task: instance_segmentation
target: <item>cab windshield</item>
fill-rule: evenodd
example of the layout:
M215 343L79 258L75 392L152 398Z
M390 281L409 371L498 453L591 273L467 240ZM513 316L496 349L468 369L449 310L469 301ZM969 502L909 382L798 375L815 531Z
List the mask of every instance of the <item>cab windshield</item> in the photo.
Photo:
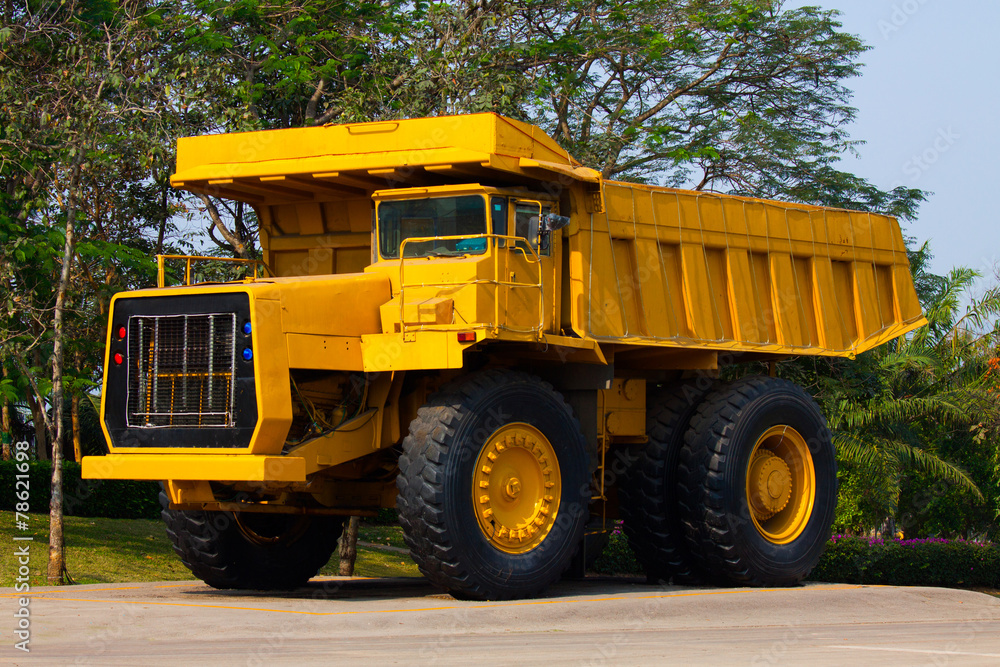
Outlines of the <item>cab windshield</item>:
M378 223L380 256L385 259L398 259L400 247L404 240L414 238L461 236L473 236L487 234L487 221L486 198L480 195L464 195L460 196L407 200L383 201L378 204ZM404 251L406 257L457 256L469 254L483 254L488 244L485 238L443 240L436 238L425 241L406 243Z

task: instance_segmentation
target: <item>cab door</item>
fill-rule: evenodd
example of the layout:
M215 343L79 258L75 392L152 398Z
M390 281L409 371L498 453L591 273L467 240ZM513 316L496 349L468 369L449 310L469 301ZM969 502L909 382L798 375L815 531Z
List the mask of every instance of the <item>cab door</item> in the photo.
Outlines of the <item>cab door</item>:
M557 256L559 246L541 233L543 217L552 211L552 203L529 199L509 198L508 235L513 238L498 249L501 270L497 280L507 283L500 286L503 327L510 331L539 333L543 331L551 331L558 325L554 321L555 297L558 293L556 269L559 265Z

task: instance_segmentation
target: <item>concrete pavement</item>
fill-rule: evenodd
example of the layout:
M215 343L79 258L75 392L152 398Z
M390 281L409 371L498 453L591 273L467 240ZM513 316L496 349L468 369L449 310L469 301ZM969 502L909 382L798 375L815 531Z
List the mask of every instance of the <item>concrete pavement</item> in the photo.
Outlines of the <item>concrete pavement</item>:
M31 595L31 655L14 650L12 633L0 652L0 661L19 664L174 665L194 662L219 665L328 664L353 663L459 665L474 663L493 665L713 664L732 665L955 664L1000 665L1000 598L963 590L816 584L790 589L729 589L652 586L636 581L610 578L554 585L547 598L508 602L462 602L440 593L420 579L360 579L320 578L292 594L217 591L195 581L34 588ZM15 594L8 588L3 597L9 610L15 609Z

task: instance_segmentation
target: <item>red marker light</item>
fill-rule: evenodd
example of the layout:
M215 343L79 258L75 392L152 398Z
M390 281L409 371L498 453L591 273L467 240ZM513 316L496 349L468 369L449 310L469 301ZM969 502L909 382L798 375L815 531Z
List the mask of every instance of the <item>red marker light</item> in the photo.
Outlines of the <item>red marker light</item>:
M118 329L118 337L120 340L125 338L127 334L127 329L123 326Z
M476 340L476 336L474 332L458 332L457 337L459 342L473 342Z
M116 365L120 365L123 363L124 359L122 353L118 352L117 351L114 355L114 361Z

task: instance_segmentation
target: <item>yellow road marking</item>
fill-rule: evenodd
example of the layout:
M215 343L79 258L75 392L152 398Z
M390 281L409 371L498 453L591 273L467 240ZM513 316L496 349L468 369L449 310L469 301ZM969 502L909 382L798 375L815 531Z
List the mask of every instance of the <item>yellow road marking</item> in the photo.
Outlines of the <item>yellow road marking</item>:
M639 596L613 596L600 598L539 600L481 604L462 606L456 601L456 605L400 609L363 610L316 612L297 610L261 608L227 605L130 600L73 598L61 597L46 597L50 592L34 593L35 599L84 602L95 602L129 604L217 609L223 609L318 616L426 612L459 609L483 609L520 606L530 606L575 603L680 598L719 595L736 595L757 592L774 592L796 590L785 588L747 589L674 593ZM832 585L834 586L811 587L807 590L818 590L822 591L873 588L878 586L848 585ZM101 589L95 592L135 589L140 587L128 587L117 589Z
M62 592L60 591L43 591L39 592L7 593L0 595L0 597L36 596ZM94 589L87 592L100 592L126 590L132 590L141 588L141 586L130 586L126 587L121 587L101 589ZM74 587L70 586L64 590L70 591L74 590Z
M0 598L6 597L35 596L55 594L66 592L73 592L78 589L74 586L66 586L59 590L41 591L39 592L33 591L21 593L6 593L0 594ZM198 580L190 580L183 583L153 586L152 588L172 588L196 586L200 586L201 582ZM127 590L143 588L140 586L129 586L127 587L117 587L111 588L91 589L85 592L101 592ZM311 581L337 581L337 579L319 577ZM373 579L373 577L354 577L353 580L364 580Z

